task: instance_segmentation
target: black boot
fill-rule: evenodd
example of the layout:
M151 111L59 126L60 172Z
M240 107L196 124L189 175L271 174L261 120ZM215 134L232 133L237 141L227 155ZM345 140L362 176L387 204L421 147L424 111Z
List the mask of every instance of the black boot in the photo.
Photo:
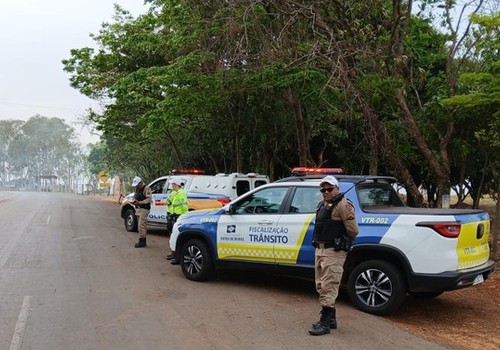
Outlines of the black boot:
M146 238L139 238L139 242L135 244L135 248L141 248L146 246Z
M174 257L172 253L170 253L170 254L166 256L167 261L168 260L172 260Z
M320 335L329 334L330 332L330 328L331 320L333 312L333 309L328 307L322 307L321 316L320 321L314 324L313 323L311 330L309 330L309 334L314 335Z
M335 306L332 310L332 316L330 322L330 329L337 329L336 312ZM313 325L314 327L314 324Z
M332 314L330 322L330 329L337 329L336 311L335 307L332 310Z

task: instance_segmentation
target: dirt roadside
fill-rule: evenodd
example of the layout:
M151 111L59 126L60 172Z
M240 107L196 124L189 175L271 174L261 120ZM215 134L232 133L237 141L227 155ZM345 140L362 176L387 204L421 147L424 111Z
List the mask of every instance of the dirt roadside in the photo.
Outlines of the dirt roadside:
M481 285L445 293L432 300L420 300L408 297L402 308L392 315L385 317L398 326L412 333L428 339L434 339L450 345L459 349L476 350L496 350L500 348L500 264L497 264L496 270L491 277Z

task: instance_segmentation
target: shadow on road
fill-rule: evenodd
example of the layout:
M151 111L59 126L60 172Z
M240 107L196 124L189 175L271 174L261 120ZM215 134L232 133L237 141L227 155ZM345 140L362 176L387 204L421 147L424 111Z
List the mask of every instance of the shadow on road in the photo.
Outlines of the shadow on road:
M238 270L225 268L217 271L217 277L214 282L222 284L226 284L230 285L235 283L247 286L274 291L281 293L293 293L293 294L308 298L317 298L318 296L317 292L316 292L314 280L299 278L295 277L281 276L276 275L269 272L245 270ZM350 304L347 292L343 286L339 292L338 301L343 303Z

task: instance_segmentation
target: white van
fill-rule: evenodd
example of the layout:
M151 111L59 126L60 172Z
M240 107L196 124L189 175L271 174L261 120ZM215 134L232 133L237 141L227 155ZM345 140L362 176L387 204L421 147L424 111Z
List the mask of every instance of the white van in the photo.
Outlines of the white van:
M169 181L170 177L174 176L180 178L183 183L184 190L187 193L189 210L210 209L223 206L239 196L262 185L270 182L268 176L252 173L244 174L238 173L210 175L198 175L199 171L189 173L173 170L171 175L160 177L148 184L152 192L152 201L148 221L149 225L157 225L165 227L167 218L166 207L164 201L172 191L172 187ZM131 203L134 194L131 193L119 201L121 208L121 216L124 220L125 227L127 231L137 231L137 218L135 214L135 208Z
M203 175L193 176L189 179L186 188L188 188L187 192L196 193L201 193L227 196L234 199L247 192L270 182L268 176L252 173L245 174L239 173L235 173L227 174L221 173L214 176ZM184 178L181 174L180 178Z

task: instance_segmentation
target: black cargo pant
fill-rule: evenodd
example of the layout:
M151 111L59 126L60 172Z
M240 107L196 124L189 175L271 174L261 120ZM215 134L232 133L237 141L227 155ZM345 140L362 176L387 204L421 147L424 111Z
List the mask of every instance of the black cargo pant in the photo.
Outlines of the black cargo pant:
M174 224L177 220L180 215L168 213L167 216L166 228L167 228L168 234L169 236L172 232L173 226Z

